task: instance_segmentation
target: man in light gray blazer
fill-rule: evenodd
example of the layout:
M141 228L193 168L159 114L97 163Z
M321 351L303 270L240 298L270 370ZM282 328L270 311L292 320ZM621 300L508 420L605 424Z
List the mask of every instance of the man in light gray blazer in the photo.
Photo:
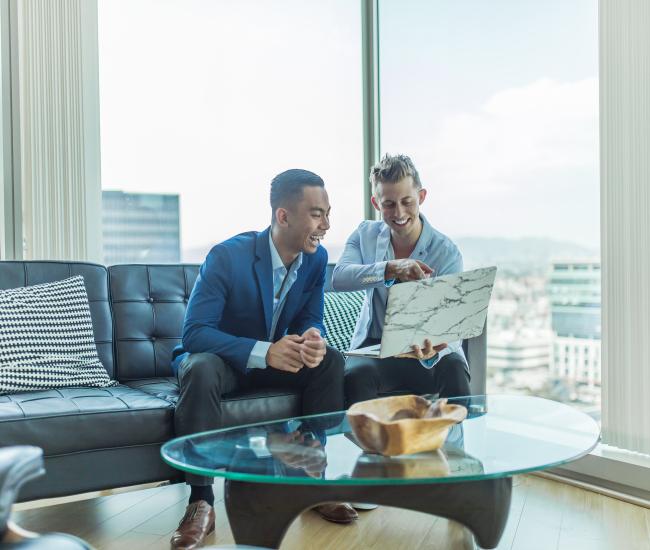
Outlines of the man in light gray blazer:
M461 272L463 268L462 256L456 245L446 236L434 229L418 210L426 197L426 190L422 186L419 175L411 159L404 155L386 156L371 169L370 180L373 187L372 205L381 213L382 221L363 221L349 238L344 251L333 272L332 283L333 289L339 291L365 290L366 295L349 348L354 349L379 343L382 334L388 290L392 284L446 274ZM411 353L384 359L348 357L345 369L345 389L347 405L374 398L381 392L406 391L418 394L438 394L442 397L470 395L469 370L460 341L434 346L426 339L421 346L415 345Z

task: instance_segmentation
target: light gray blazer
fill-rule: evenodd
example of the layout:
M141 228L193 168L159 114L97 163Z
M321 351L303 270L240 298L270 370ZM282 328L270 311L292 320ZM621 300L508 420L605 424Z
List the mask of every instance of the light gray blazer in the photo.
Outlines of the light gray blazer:
M365 290L366 294L350 345L350 349L358 348L367 337L371 324L373 311L372 306L374 293L380 292L385 305L389 291L385 284L384 275L387 263L385 259L390 241L390 227L382 221L363 221L346 242L345 249L333 271L332 286L335 291ZM462 256L458 248L448 237L434 229L422 214L419 214L424 227L414 250L410 257L422 261L434 269L434 276L460 272L464 270ZM448 342L448 347L437 354L432 363L424 366L431 366L447 354L454 352L458 353L464 357L461 342Z

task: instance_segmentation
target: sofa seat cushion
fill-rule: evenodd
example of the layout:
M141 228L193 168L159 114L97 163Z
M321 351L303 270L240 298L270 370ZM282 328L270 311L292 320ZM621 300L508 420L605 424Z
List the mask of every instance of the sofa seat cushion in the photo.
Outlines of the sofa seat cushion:
M179 397L179 387L176 377L154 377L127 381L124 382L125 385L161 399L165 400L175 406Z
M300 415L301 407L300 392L289 389L256 389L239 391L225 395L222 400L224 427L275 420ZM173 377L159 377L157 378L149 378L125 382L128 386L174 404L178 401L179 392L177 380Z
M29 392L0 396L0 445L34 445L42 447L46 456L50 456L99 449L161 443L173 437L173 405L168 401L129 386L119 385L108 388L72 388Z

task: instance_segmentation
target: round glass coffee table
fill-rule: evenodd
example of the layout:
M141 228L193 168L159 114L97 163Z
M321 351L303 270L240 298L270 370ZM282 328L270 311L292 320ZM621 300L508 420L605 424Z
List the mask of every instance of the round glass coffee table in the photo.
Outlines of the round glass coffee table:
M195 474L225 478L225 504L235 543L277 548L290 524L301 512L323 502L366 502L404 508L432 514L459 522L472 532L478 545L484 548L496 548L504 529L509 513L513 475L554 467L581 457L593 449L599 440L600 430L596 422L587 415L566 405L541 398L522 396L474 396L448 400L468 407L468 418L451 429L443 448L437 451L389 458L364 452L355 439L344 412L296 418L200 433L175 439L165 444L161 451L164 460L173 467Z

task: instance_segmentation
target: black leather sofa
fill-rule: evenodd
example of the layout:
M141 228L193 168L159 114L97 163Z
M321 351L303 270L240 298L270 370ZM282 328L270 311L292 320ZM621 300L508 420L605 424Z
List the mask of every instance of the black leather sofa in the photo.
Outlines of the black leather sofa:
M51 497L170 479L180 479L180 473L162 462L159 452L161 444L173 437L173 414L179 389L170 367L171 351L180 339L185 308L198 271L198 265L118 265L109 267L83 262L0 262L0 290L64 279L77 274L84 277L90 303L95 338L100 359L111 377L119 382L118 386L106 388L74 388L29 392L0 396L0 446L19 445L36 445L44 450L46 476L25 485L20 494L21 500ZM300 397L295 391L270 389L235 393L226 397L224 404L226 426L290 417L300 414ZM485 335L464 343L472 374L472 393L485 393Z

